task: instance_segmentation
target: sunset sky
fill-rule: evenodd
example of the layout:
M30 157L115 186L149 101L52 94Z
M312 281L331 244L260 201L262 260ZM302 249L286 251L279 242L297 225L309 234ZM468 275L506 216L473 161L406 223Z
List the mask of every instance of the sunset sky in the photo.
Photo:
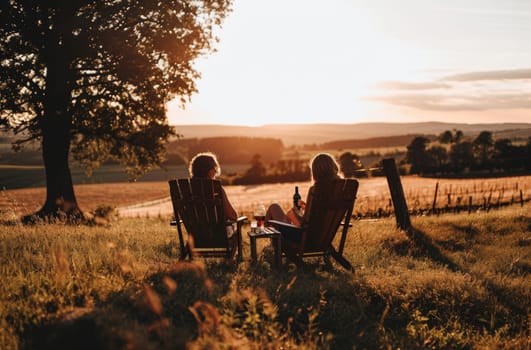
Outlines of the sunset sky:
M218 52L199 60L196 66L203 76L198 82L199 93L194 95L184 111L175 103L170 103L168 113L171 124L212 124L257 125L277 123L353 123L377 121L398 122L437 121L474 123L511 122L531 122L531 0L331 0L327 1L305 0L235 0L234 7L219 33Z

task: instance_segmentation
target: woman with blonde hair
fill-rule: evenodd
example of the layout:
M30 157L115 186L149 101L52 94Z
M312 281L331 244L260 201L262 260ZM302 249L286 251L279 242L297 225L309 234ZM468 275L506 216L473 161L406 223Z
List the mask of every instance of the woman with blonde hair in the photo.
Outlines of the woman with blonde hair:
M318 187L321 182L342 178L339 174L339 166L333 156L327 153L320 153L315 155L310 162L311 173L313 184L309 190L306 202L301 200L299 202L299 209L295 205L290 209L286 213L278 203L271 204L266 213L266 224L270 220L282 221L300 227L307 218L307 213L310 212L309 208L306 208L307 204L311 205L311 196L315 187Z
M321 181L337 179L342 178L339 174L339 166L333 156L327 153L319 153L312 159L311 164L311 171L314 185Z

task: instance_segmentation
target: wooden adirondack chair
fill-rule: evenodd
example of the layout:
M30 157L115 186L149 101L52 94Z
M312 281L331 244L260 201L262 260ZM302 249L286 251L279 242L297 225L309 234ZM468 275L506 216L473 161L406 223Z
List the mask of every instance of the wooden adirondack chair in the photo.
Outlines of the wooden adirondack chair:
M354 271L352 266L343 255L347 235L358 188L358 181L354 179L339 179L322 183L311 188L306 209L310 211L306 221L299 227L279 221L270 220L268 224L287 235L282 235L282 247L284 254L297 263L301 263L304 257L331 256L347 270ZM339 227L342 226L341 236L337 250L332 244ZM300 240L289 240L292 236L300 237Z
M243 257L242 250L242 239L241 228L247 217L243 216L237 219L235 231L231 238L227 238L226 228L234 223L225 219L221 195L221 181L202 178L184 179L170 180L169 184L175 219L171 224L177 227L180 249L180 259L184 260L187 256L191 259L196 256L232 258L237 247L238 261L242 261ZM185 242L182 224L185 228L187 235Z

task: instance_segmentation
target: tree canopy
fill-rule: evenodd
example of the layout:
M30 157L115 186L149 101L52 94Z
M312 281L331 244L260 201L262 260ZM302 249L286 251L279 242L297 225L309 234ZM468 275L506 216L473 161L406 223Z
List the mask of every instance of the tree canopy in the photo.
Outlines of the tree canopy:
M64 196L64 184L69 182L68 157L70 153L88 169L93 169L106 159L112 158L123 163L132 174L138 174L163 161L164 146L176 132L168 123L166 115L166 102L177 97L184 104L197 89L195 83L201 74L192 66L195 59L213 51L216 40L215 31L229 11L231 0L179 0L157 1L136 0L68 1L46 0L39 1L3 0L0 4L0 129L14 131L19 137L17 146L34 139L41 142L47 177L47 189L56 200Z
M528 139L527 144L519 145L513 145L511 140L506 138L494 139L492 132L488 131L482 131L472 140L465 139L461 131L456 130L454 135L451 131L445 131L437 138L437 142L431 142L427 139L422 137L415 138L408 146L405 162L411 165L410 174L445 174L449 173L460 174L467 172L482 172L526 173L530 171L531 149L531 138Z

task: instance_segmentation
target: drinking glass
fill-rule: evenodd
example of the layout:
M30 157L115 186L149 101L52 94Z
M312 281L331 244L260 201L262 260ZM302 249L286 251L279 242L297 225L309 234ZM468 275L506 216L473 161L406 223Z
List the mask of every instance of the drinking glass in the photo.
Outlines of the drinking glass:
M261 204L255 209L254 214L254 218L257 222L257 227L260 229L258 230L263 230L265 221L266 210L264 206L264 205Z

